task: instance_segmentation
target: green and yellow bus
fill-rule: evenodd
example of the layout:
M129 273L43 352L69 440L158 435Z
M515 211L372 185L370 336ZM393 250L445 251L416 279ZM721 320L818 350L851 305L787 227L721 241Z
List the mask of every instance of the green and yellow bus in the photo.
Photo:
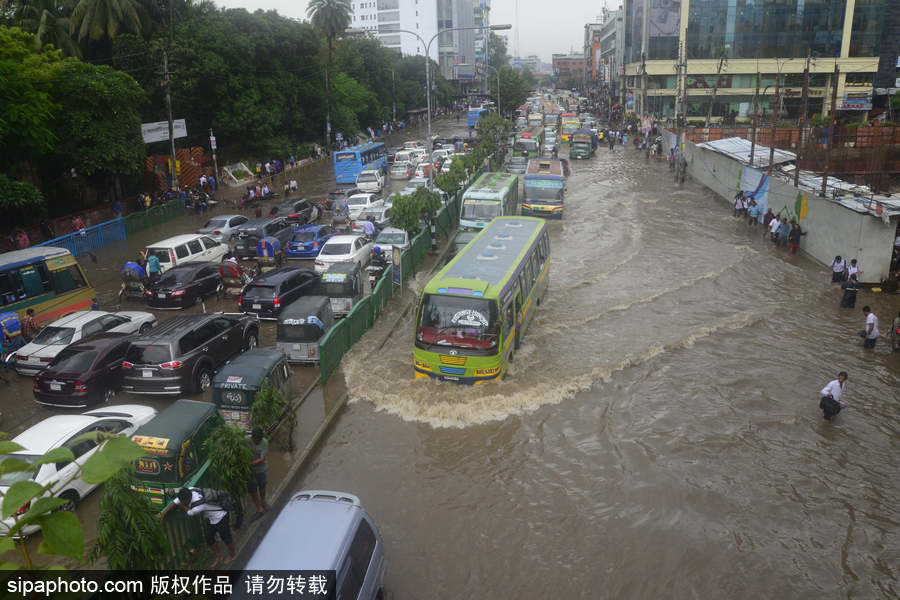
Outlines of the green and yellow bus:
M68 249L44 245L0 254L0 313L16 312L23 319L28 308L35 309L35 318L38 323L53 321L71 312L90 309L96 295L79 264Z
M418 303L414 344L414 372L416 378L431 378L467 384L477 384L503 377L549 285L550 242L548 229L543 219L528 217L497 217L427 284Z
M462 198L459 225L461 231L482 230L494 217L517 215L519 199L518 193L519 188L517 175L513 174L493 172L488 172L482 174L464 193Z

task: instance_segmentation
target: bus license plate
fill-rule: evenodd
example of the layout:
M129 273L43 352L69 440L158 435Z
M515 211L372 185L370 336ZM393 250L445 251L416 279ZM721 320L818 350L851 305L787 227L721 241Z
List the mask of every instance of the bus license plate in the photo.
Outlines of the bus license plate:
M257 310L261 309L261 304L252 304L252 308L256 310Z
M446 375L442 377L444 380L455 381L459 381L459 377L451 376L446 376Z
M143 370L142 373L142 377L147 378L151 378L153 375L153 371L151 370Z
M51 382L50 386L49 386L51 391L61 391L61 385L59 384L52 384Z

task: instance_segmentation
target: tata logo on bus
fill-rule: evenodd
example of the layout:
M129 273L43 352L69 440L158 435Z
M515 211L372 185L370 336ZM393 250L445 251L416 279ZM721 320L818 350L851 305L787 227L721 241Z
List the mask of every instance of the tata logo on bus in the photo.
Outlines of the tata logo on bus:
M476 327L485 327L488 325L488 321L480 312L470 309L466 309L456 312L451 320L453 324Z

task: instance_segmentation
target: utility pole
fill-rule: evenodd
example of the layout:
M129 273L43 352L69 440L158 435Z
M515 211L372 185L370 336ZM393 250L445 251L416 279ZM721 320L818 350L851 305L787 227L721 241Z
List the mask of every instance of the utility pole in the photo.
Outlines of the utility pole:
M776 78L775 93L774 97L773 116L770 145L770 153L769 157L768 174L771 177L773 170L773 166L775 147L775 140L777 132L777 126L779 111L780 72L776 72Z
M822 178L822 183L821 196L826 197L827 180L830 164L830 158L833 141L834 129L835 111L837 96L837 90L839 74L839 66L836 62L832 78L831 105L829 115L828 137L826 147L826 152L824 170Z
M217 185L219 181L219 174L217 165L216 148L217 150L216 140L212 128L210 128L210 143L214 164L214 175L216 180Z
M760 82L760 74L758 70L754 95L754 112L751 133L751 147L749 159L749 166L752 168L754 160L755 147L756 141L757 121L758 115L758 101Z
M720 59L717 70L717 75L715 81L706 119L705 125L706 129L710 127L711 119L712 114L716 96L719 79L725 62L725 58L723 55Z
M172 108L170 72L168 66L167 50L163 48L163 73L165 89L165 99L167 108L168 120L168 127L170 147L171 177L171 186L173 190L178 188L177 166L174 137L174 129Z
M805 158L806 150L805 132L807 117L808 93L809 88L810 68L811 50L809 47L804 74L804 80L802 93L801 112L798 122L799 137L797 151L797 159L795 164L794 177L794 188L799 186L800 159L801 153Z
M687 96L687 66L686 53L683 44L679 44L679 56L677 85L676 110L676 125L677 129L676 142L676 148L674 164L674 174L676 183L681 180L681 154L683 146L682 136L683 134L683 127L686 123L687 108L686 104Z
M646 113L647 83L646 58L646 52L642 52L641 59L642 86L641 105L641 128L643 125Z
M393 121L396 122L396 103L395 80L395 72L392 68L392 107Z

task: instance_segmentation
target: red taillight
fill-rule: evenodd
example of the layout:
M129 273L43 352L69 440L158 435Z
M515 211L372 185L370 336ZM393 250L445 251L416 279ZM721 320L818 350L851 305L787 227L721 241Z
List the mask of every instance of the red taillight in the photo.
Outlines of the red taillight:
M185 294L185 290L177 290L179 291L175 291L170 294L171 297L179 297L184 295Z
M74 388L74 392L78 392L82 393L87 392L87 386L84 382L78 381L76 381Z
M298 213L292 213L287 216L290 218L295 218L299 216Z
M240 296L237 300L238 305L240 306L242 302L242 298Z
M43 363L48 363L52 361L52 357L41 357L40 356L39 361Z
M33 390L36 391L40 391L40 389L39 382L37 377L34 377L33 380Z
M134 366L133 363L131 363L127 361L122 361L121 366L123 368L131 368Z
M313 248L317 248L320 244L320 241L317 241L313 243Z
M222 232L218 230L216 230L212 233L215 235L221 235Z
M349 301L345 303L345 308L346 310L350 310L351 308L351 301L350 303Z
M315 352L315 348L310 348L308 354L310 356L315 356L316 350Z
M275 307L279 307L281 303L281 302L280 298L275 297L273 301L273 304Z
M15 356L15 360L20 361L27 361L28 357L28 356L20 354L16 354Z
M150 297L153 295L153 292L149 290L145 290L145 296Z
M30 508L31 503L30 501L24 505L18 509L17 508L16 515L18 516L23 514L27 512Z
M169 248L171 249L169 249L170 260L171 264L175 265L175 258L176 260L174 249Z
M179 361L172 361L160 364L159 367L163 369L178 369L182 367L183 363Z

